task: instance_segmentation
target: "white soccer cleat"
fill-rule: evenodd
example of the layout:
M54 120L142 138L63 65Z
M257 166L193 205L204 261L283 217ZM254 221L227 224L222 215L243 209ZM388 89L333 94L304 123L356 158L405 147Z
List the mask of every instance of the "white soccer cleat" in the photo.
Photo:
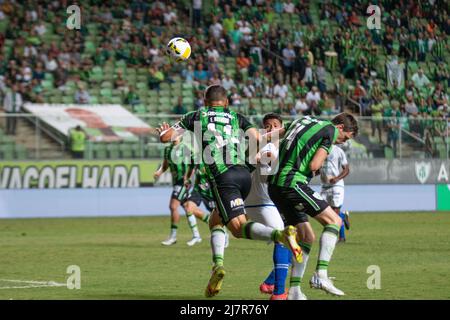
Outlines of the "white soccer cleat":
M203 240L199 237L194 237L189 241L187 243L188 246L192 246L196 244L201 242Z
M336 288L333 283L329 278L323 278L319 277L318 273L316 271L310 281L310 284L311 288L314 288L323 290L328 293L338 296L344 296L345 294L344 292Z
M307 299L306 295L302 292L299 286L294 286L289 289L288 296L287 300L307 300Z
M175 237L170 237L166 240L161 242L162 245L169 246L175 244L177 241Z

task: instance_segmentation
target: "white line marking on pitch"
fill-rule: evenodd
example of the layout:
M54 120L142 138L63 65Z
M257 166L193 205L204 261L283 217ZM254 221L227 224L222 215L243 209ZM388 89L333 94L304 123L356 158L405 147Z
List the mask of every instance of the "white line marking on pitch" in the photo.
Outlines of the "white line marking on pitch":
M16 286L0 287L0 291L2 289L15 289L30 288L51 287L63 287L68 286L64 283L58 283L54 281L35 281L29 280L31 281L25 280L20 280L4 279L0 279L0 283L1 281L5 282L20 283L28 284L27 285L21 286Z

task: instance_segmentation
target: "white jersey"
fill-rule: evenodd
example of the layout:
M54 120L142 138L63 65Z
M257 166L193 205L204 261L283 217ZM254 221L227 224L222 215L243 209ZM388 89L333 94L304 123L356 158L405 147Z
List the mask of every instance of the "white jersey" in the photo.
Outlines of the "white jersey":
M252 185L249 194L245 200L245 204L246 208L249 207L261 206L266 205L275 206L268 193L268 187L267 178L271 173L271 169L270 165L266 164L262 164L258 163L255 169L252 173ZM273 157L278 158L278 149L273 143L269 143L261 149L260 154L263 156L269 152L271 152Z
M334 186L339 186L344 187L344 179L339 180L336 184L330 184L329 179L333 177L337 177L342 171L342 167L348 164L348 162L344 151L340 147L333 145L329 154L323 165L321 171L321 175L322 187L326 188Z
M283 221L275 205L268 194L268 186L267 179L271 172L271 166L269 165L260 163L256 165L255 169L252 173L252 185L249 194L245 200L245 207L247 216L253 221L257 222L276 229L283 229L284 225ZM274 144L270 143L261 149L260 153L263 158L269 152L271 152L271 158L278 158L278 149Z

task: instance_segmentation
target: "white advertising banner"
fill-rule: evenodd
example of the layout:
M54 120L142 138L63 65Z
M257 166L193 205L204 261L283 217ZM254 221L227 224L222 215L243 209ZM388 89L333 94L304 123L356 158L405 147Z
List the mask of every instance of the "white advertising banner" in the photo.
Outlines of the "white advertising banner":
M92 141L110 141L135 140L140 135L151 133L149 125L131 113L126 109L119 105L93 105L59 104L26 104L23 109L36 116L42 121L67 137L70 130L80 125L86 132Z

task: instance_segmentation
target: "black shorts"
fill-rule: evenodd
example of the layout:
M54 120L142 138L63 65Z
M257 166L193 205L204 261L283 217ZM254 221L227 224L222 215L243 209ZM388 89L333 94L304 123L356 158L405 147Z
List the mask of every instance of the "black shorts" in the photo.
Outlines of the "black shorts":
M245 213L245 208L244 201L251 189L251 176L247 167L241 166L233 166L224 173L214 178L210 183L218 210L223 222L225 225L234 218Z
M314 217L324 211L329 205L320 195L320 194L311 189L308 185L298 184L295 188L286 187L282 187L270 184L268 189L269 195L288 225L294 225L308 221L308 215Z
M186 197L187 197L188 193L188 191L185 185L183 184L176 184L173 186L173 190L171 195L171 199L175 199L181 202L183 202Z
M194 188L191 188L186 198L184 199L183 204L188 201L192 201L193 202L198 206L200 206L202 202L203 202L208 211L210 211L210 212L216 207L215 202L214 200L203 196L201 193Z

